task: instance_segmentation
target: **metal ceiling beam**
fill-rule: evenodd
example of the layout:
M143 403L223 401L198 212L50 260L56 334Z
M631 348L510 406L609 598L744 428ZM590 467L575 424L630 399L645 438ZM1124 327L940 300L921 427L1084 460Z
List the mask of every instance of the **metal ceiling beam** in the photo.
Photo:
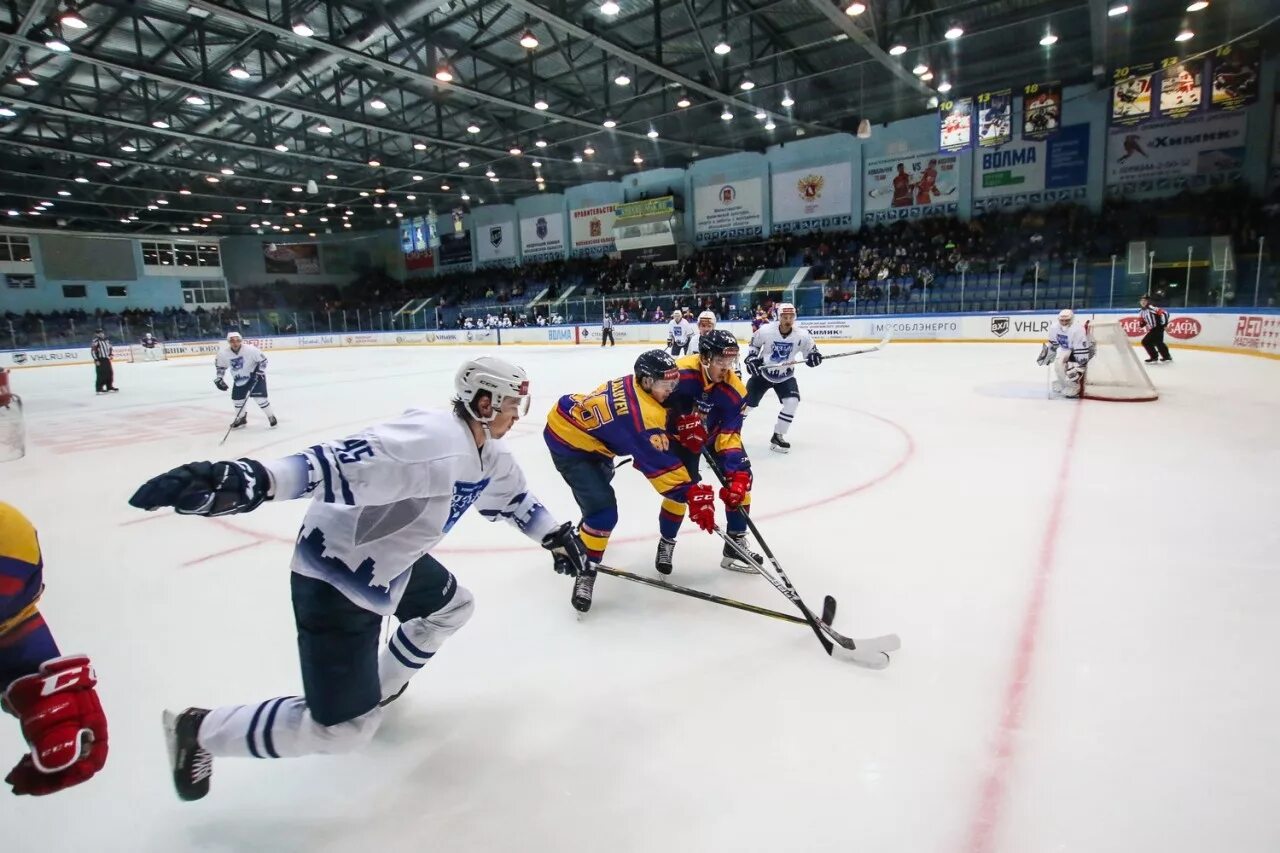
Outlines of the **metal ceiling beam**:
M14 31L19 34L26 34L36 22L43 20L48 13L51 6L56 5L56 0L35 0L17 25ZM0 71L7 72L10 63L17 50L11 43L0 52Z
M1096 83L1107 83L1107 58L1106 35L1108 25L1107 4L1104 0L1089 0L1089 14L1092 60L1092 75Z
M927 97L936 95L935 91L882 49L840 8L830 0L806 0L810 6L816 10L841 32L845 34L887 70L910 88Z
M606 39L539 6L531 0L508 0L513 7L536 17L544 24L552 26L577 38L591 43L613 56L657 76L679 83L689 91L699 93L708 98L744 111L756 112L760 107L680 74L654 62L646 57ZM806 127L822 132L830 132L830 128L814 122L801 122L786 114L775 111L765 110L767 115L793 125ZM699 145L704 150L715 146ZM192 0L199 3L205 0Z

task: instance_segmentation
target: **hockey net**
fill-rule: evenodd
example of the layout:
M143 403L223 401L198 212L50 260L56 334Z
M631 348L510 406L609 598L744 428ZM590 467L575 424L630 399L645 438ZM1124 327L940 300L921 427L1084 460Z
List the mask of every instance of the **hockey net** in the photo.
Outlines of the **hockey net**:
M1096 344L1096 352L1086 365L1082 397L1097 400L1135 402L1157 400L1159 394L1138 358L1123 328L1119 323L1105 322L1092 322L1087 327L1089 339Z
M157 342L156 346L149 348L139 344L133 344L126 348L122 347L116 349L117 356L123 349L128 355L124 360L136 363L151 361L162 361L167 359L162 342Z
M9 382L11 372L0 367L0 462L16 460L25 455L25 428L21 398L12 392Z

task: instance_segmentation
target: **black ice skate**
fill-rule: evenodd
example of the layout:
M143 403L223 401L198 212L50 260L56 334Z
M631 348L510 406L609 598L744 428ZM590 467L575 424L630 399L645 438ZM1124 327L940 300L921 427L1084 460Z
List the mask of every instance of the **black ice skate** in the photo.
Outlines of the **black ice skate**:
M209 792L212 769L212 755L198 744L197 735L201 722L210 713L207 709L189 708L179 713L164 711L163 721L175 788L181 800L192 801L203 798Z
M729 537L749 554L755 566L747 562L729 542L725 543L722 555L721 567L733 571L748 573L756 573L756 568L763 565L763 557L747 548L746 534L729 534Z
M277 426L279 420L272 414L269 418L269 427L273 428Z
M247 417L243 412L236 417L231 426L231 429L238 429L244 427L247 422Z
M593 588L598 573L593 569L584 569L575 580L571 602L574 608L582 613L588 612L592 604Z
M660 537L655 558L655 568L661 575L670 575L673 570L672 560L675 544L675 540Z
M1154 357L1146 359L1144 363L1149 364L1157 363L1158 359Z
M782 435L778 433L774 433L770 443L770 449L777 452L788 453L792 445L784 439Z

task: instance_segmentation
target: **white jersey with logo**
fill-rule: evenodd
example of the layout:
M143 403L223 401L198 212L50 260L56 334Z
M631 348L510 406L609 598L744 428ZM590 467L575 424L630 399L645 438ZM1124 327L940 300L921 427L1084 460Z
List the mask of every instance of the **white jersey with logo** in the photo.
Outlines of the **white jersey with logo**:
M696 326L688 320L683 317L678 320L673 320L670 325L669 334L674 344L681 345L695 332Z
M265 373L267 360L264 354L254 345L245 342L240 345L239 352L233 352L229 345L224 345L215 357L216 376L221 378L229 369L232 375L234 385L243 385L251 381L252 374L256 371Z
M449 410L411 410L395 420L379 424L346 439L320 443L288 457L265 463L274 483L273 500L288 500L309 495L314 499L304 518L291 563L292 571L331 584L355 604L381 614L393 614L409 580L409 568L441 540L473 503L488 520L507 519L537 543L557 526L554 518L528 490L522 471L501 439L488 439L479 451L468 424Z
M777 322L772 322L762 326L753 334L749 348L748 357L759 355L764 365L760 376L774 384L790 379L795 373L795 365L779 368L770 368L771 364L779 364L804 358L812 351L816 350L816 345L808 331L794 324L789 334L783 335Z
M1089 344L1085 327L1082 322L1076 321L1065 327L1058 321L1054 319L1048 330L1047 343L1052 346L1060 353L1065 350L1076 356L1078 360L1087 360L1089 351Z

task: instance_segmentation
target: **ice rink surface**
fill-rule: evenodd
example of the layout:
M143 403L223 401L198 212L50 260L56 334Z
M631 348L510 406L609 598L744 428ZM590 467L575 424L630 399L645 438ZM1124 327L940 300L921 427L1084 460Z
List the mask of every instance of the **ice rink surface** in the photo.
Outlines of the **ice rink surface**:
M319 439L338 437L413 406L447 404L455 367L476 348L379 348L270 353L271 399L282 423L271 431L252 405L249 426L217 447L232 410L212 386L212 358L117 366L118 395L94 397L91 365L16 372L14 386L27 402L29 455L0 467L0 497L24 509L42 534L48 587L42 606L63 649L92 654L111 731L109 764L92 782L47 799L0 797L2 850L19 851L612 851L827 851L1273 853L1280 848L1280 690L1274 655L1280 644L1280 362L1174 349L1176 363L1151 369L1163 398L1154 404L1048 401L1035 345L893 344L882 352L799 369L803 397L786 457L766 450L778 403L771 395L748 420L744 437L755 468L754 517L801 593L817 607L826 592L841 600L836 627L852 637L898 632L904 644L887 671L870 672L827 659L807 629L602 576L591 613L581 621L569 605L570 585L516 529L468 514L435 554L477 595L477 614L413 682L365 753L281 761L218 759L207 799L181 804L171 787L159 720L162 708L255 701L300 691L286 564L305 503L267 504L251 515L215 520L133 511L125 500L144 479L190 459L284 455ZM558 517L577 518L540 435L553 399L628 372L639 348L504 347L498 353L529 370L535 405L510 438L534 490ZM788 603L762 580L718 568L720 542L685 524L672 581L782 610ZM659 499L634 470L616 476L622 520L605 558L610 565L652 576ZM24 749L12 719L0 725L5 769Z

